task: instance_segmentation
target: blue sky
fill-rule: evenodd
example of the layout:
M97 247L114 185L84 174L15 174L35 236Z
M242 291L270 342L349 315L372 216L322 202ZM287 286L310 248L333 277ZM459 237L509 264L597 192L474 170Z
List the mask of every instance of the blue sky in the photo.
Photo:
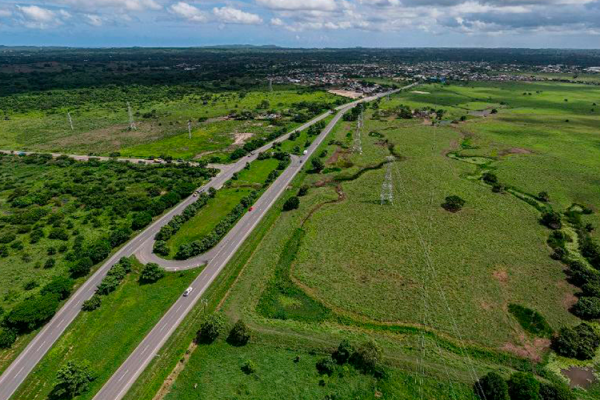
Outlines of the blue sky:
M187 0L46 0L14 2L10 0L0 0L0 45L21 45L114 46L195 46L229 44L271 44L294 47L472 47L547 47L600 48L600 0L243 0L237 1Z

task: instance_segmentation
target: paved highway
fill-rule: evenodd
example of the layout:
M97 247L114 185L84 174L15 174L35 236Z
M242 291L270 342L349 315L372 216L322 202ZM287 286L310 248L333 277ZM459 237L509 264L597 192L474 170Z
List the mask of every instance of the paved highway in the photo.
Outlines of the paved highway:
M168 270L193 268L208 262L207 267L192 284L194 290L190 296L180 298L167 312L160 321L93 399L116 400L122 398L128 389L199 299L202 294L222 269L272 205L286 188L301 168L304 160L308 159L329 133L345 112L362 102L372 101L398 91L411 88L414 84L405 88L355 101L336 108L339 112L321 134L312 143L306 156L294 157L291 164L254 205L254 210L245 214L236 225L214 249L204 255L186 261L168 261L156 258ZM80 312L82 303L93 295L96 288L108 271L120 258L138 254L143 258L148 256L146 249L151 244L156 233L176 215L180 214L190 204L198 199L190 196L152 224L113 255L79 288L5 371L0 378L0 400L8 400L46 353ZM274 142L286 140L292 132L304 130L327 117L333 113L327 112L274 141L256 150L253 155L249 155L239 160L229 168L224 170L199 190L204 191L211 187L218 189L237 172L243 169L247 163L255 160L259 153L268 150Z

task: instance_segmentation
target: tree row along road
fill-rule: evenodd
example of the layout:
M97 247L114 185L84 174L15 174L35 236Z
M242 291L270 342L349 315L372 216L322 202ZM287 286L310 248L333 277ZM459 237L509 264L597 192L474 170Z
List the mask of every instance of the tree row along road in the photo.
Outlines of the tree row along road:
M137 348L104 386L94 399L120 400L168 338L198 301L206 289L219 273L260 220L285 189L302 167L302 161L308 159L329 133L345 112L362 102L375 100L402 89L359 100L336 108L339 112L307 150L308 154L300 158L294 157L291 164L255 203L254 211L246 213L213 250L203 256L185 261L180 264L174 265L164 259L159 262L167 269L196 267L207 262L207 266L192 284L194 289L190 296L179 298ZM153 223L110 257L70 298L5 371L0 378L0 400L8 400L29 374L80 312L82 303L91 297L110 268L122 257L128 257L138 253L153 240L156 233L176 215L181 214L186 207L196 201L196 197L190 196ZM293 132L304 130L329 116L332 112L327 112L239 160L229 168L224 170L199 190L204 191L211 187L219 189L237 172L243 169L247 163L255 160L260 152L268 150L274 142L286 140ZM415 85L402 88L407 89Z

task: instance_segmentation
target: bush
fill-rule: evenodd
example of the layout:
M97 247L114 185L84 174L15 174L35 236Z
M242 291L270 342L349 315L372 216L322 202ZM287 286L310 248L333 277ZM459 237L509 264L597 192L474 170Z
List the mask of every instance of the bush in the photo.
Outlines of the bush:
M165 270L161 268L158 264L154 263L149 263L144 266L140 275L139 281L143 283L152 283L156 282L161 279L166 275Z
M551 229L556 230L561 229L562 227L561 215L557 212L551 211L547 211L542 214L542 216L539 222L543 225Z
M251 360L246 360L242 366L241 365L241 370L247 375L255 373L257 369L256 364Z
M156 240L153 249L153 253L158 254L164 256L168 256L170 252L170 250L168 246L166 241L160 240Z
M48 321L57 311L59 304L59 295L52 293L48 293L43 295L31 297L16 305L6 317L4 322L7 327L15 329L20 332L28 332L36 329Z
M150 213L146 212L139 212L134 215L131 226L131 229L135 231L139 230L149 225L152 221L152 216Z
M56 262L55 259L51 258L48 258L44 264L44 269L50 269L54 267Z
M334 371L335 365L334 361L329 357L320 360L316 363L316 367L319 373L318 374L331 376L332 375Z
M298 192L297 196L300 197L304 196L308 193L309 187L308 185L304 185L302 186L301 186Z
M460 211L466 203L463 199L458 196L449 196L445 198L445 203L442 204L442 207L446 210L454 213Z
M227 342L235 346L243 346L247 344L250 339L251 335L250 330L246 324L240 319L239 319L233 327L230 332L228 337Z
M86 276L90 271L93 266L92 260L88 257L81 258L76 264L70 266L69 270L72 277L76 278Z
M483 400L510 400L508 385L504 379L498 374L494 372L490 372L477 381L474 386L474 391L479 398Z
M576 400L576 397L569 387L563 384L548 384L542 383L540 389L540 394L543 400Z
M484 182L490 185L493 185L498 183L499 181L497 177L494 173L488 172L482 176Z
M28 291L33 289L39 286L39 285L34 279L30 280L23 285L24 290Z
M110 253L112 249L110 242L104 240L100 240L95 242L90 246L88 247L87 252L88 255L94 264L98 263L105 259Z
M91 298L83 302L82 306L82 310L85 311L92 311L100 307L102 302L101 298L98 294L94 294Z
M552 341L552 349L562 356L582 360L586 360L594 358L596 350L600 345L600 334L596 333L593 327L584 323L583 323L573 328L562 328L559 333Z
M350 361L356 368L361 370L364 372L374 372L378 368L382 358L383 353L381 347L374 341L371 340L364 343L358 347L351 357Z
M72 291L74 283L72 279L62 276L56 276L47 284L42 288L40 292L42 295L49 294L57 294L61 300L68 298Z
M311 161L312 166L314 171L319 172L323 170L324 168L325 167L323 162L318 158L313 158Z
M196 338L197 343L209 344L213 342L223 331L225 327L225 322L223 318L220 314L214 313L208 316L202 323L200 328L197 333Z
M596 282L592 282L594 283L587 283L582 286L583 295L589 297L600 297L600 283Z
M91 369L90 365L86 362L82 363L78 363L73 361L69 361L57 371L56 383L49 397L52 399L71 399L84 393L89 389L89 384L95 380L95 374Z
M17 334L15 330L11 329L1 329L0 332L0 349L7 349L11 347L13 345L17 338Z
M348 340L344 339L340 343L337 350L332 354L332 358L339 364L342 365L349 361L350 358L354 352L354 348L353 347Z
M294 210L299 208L299 206L300 202L298 197L294 196L292 196L284 203L283 208L284 211L289 211Z
M588 320L600 318L600 298L596 297L580 297L578 301L572 308L572 313L584 320Z
M544 191L543 191L539 193L537 197L538 199L539 200L546 203L550 201L550 198L548 193Z
M539 393L540 389L540 384L531 373L517 372L510 377L508 383L510 398L513 400L542 400L542 399Z
M509 312L517 319L524 330L535 335L543 337L550 337L553 333L552 329L541 314L534 310L529 309L520 305L510 304L508 307Z

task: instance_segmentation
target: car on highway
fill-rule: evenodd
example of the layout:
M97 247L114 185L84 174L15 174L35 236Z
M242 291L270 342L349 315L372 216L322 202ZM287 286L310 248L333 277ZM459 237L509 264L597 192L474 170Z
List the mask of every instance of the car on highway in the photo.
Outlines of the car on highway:
M193 287L188 287L183 294L184 297L186 297L190 295L193 290Z
M249 211L253 211L254 207L251 206L249 209Z

